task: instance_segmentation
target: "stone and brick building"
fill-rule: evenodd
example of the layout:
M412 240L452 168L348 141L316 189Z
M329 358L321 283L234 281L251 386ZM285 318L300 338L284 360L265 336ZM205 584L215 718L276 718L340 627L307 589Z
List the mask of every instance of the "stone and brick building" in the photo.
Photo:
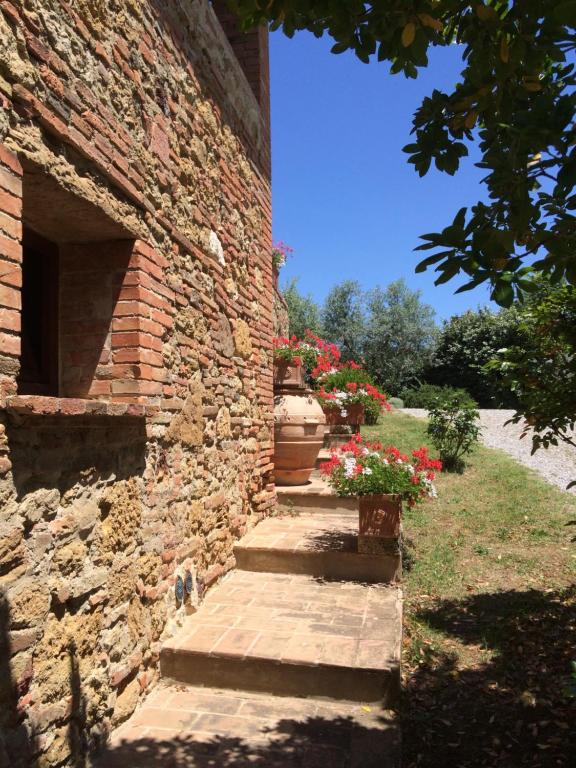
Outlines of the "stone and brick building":
M224 3L201 0L0 0L0 767L80 765L77 758L98 746L110 729L129 715L156 678L159 646L210 585L233 566L233 542L273 507L271 355L274 305L271 251L269 102L267 31L240 34ZM175 582L185 589L181 600L175 596Z

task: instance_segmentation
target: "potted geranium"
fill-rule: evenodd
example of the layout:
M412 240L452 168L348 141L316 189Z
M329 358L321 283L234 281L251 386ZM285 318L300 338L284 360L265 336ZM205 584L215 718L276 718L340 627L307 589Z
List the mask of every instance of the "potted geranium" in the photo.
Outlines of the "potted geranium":
M327 377L333 385L330 389L324 385L320 386L317 396L323 408L328 424L332 426L339 425L348 425L356 427L364 423L366 411L377 416L371 420L376 421L379 414L384 410L391 410L385 394L369 382L346 381L345 369L341 369L337 374L332 373Z
M279 337L273 339L274 351L274 386L279 387L305 387L305 372L312 369L316 364L318 354L316 349L311 345L298 339L294 334L291 338Z
M313 385L314 373L320 365L324 369L338 364L339 352L336 346L328 343L321 339L307 329L304 340L299 339L293 334L291 338L283 337L278 337L273 340L274 350L274 386L296 386Z
M277 241L272 248L272 260L274 283L276 288L278 285L279 270L285 265L287 259L293 252L292 248L282 241Z
M332 451L330 460L321 466L321 473L339 496L358 497L359 521L358 551L367 555L387 551L400 534L403 502L411 507L426 498L436 498L436 490L434 486L435 472L441 470L441 462L429 458L426 447L413 451L410 458L393 446L383 448L380 443L372 442L364 443L360 435L354 435L350 442Z

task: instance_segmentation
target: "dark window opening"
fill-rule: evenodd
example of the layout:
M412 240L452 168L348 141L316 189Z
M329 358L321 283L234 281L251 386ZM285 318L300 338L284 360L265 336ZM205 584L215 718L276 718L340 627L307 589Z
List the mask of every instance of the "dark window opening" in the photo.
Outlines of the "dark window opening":
M17 389L20 394L54 396L58 396L58 306L59 262L58 245L25 228L23 239L21 342L21 363Z

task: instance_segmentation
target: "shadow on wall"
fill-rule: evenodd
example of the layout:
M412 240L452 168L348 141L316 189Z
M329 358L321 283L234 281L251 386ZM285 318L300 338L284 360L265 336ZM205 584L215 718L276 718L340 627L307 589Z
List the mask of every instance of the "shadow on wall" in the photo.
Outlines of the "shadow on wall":
M80 669L91 669L97 654L102 652L103 623L92 619L102 613L102 605L89 602L93 594L121 577L98 561L98 549L92 549L91 534L105 522L108 510L101 497L105 491L142 477L145 469L146 436L144 420L108 417L30 417L6 419L6 427L14 488L3 510L9 517L9 524L24 533L23 545L13 548L11 560L0 570L3 583L0 593L0 768L38 768L52 763L42 762L39 755L47 750L67 757L66 767L86 768L86 755L100 745L107 735L105 724L100 724L97 707L88 710ZM81 554L71 570L57 558L72 541L78 541ZM122 547L134 545L134 537L125 544L120 531L115 534L122 564L130 560ZM102 697L107 697L107 669L102 671ZM112 608L117 606L107 591L104 598ZM17 621L13 594L19 596ZM135 518L134 525L137 534L142 520ZM38 609L38 594L47 607Z
M486 663L460 667L454 654L432 650L425 661L409 678L406 685L403 730L403 768L455 768L483 766L503 768L565 768L576 765L575 700L568 696L567 688L571 661L576 659L576 587L561 591L515 591L481 594L461 600L447 600L416 612L415 620L472 649L474 655L481 648L494 654Z
M25 697L21 698L24 691L14 679L10 662L12 651L9 633L10 627L10 610L5 595L0 591L0 768L35 768L39 766L38 754L40 750L42 737L25 720L27 702ZM71 768L86 768L88 748L85 736L86 710L85 700L82 693L78 662L75 645L72 640L68 649L69 664L70 710L67 738L70 756L69 764Z
M23 692L13 678L10 660L11 654L11 646L9 638L10 616L9 608L5 595L0 591L0 768L36 768L37 763L33 756L36 750L36 739L34 734L29 732L24 723L24 713L18 708L18 701Z
M20 502L27 494L39 489L56 488L62 495L76 486L94 486L95 482L115 481L141 476L145 469L146 434L144 420L135 418L66 416L60 415L55 417L37 416L16 417L7 421L6 428L13 479Z

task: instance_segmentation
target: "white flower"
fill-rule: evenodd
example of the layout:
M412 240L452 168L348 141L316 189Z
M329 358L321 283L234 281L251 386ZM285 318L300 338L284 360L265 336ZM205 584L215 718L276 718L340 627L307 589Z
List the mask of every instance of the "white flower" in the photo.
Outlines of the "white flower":
M344 469L345 476L348 480L353 477L356 466L356 459L353 457L346 457L344 463Z
M348 412L344 409L343 408L340 412L341 417L344 418L348 415Z
M363 475L369 475L373 474L373 472L371 468L367 467L365 467L362 472Z

